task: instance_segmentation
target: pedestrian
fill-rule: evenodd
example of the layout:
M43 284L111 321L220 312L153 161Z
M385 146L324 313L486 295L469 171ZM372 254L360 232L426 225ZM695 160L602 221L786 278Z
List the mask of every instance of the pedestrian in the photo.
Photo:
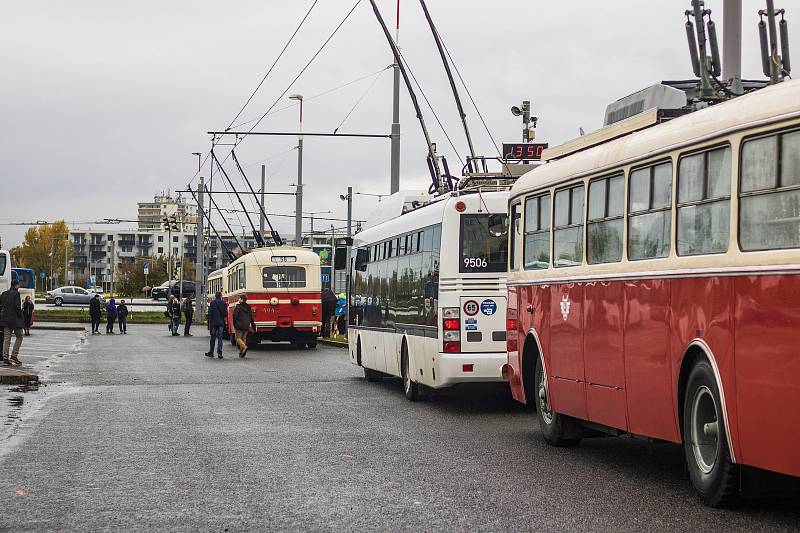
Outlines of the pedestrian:
M22 305L22 309L24 321L24 331L25 336L30 336L30 329L32 325L34 317L34 311L35 307L33 302L28 294L25 298L25 300Z
M217 344L217 355L219 359L223 358L222 352L223 340L223 330L226 324L226 319L228 315L228 305L223 301L221 292L216 292L214 300L210 303L208 313L208 324L210 335L210 350L203 355L213 358L215 340Z
M170 329L172 336L179 336L178 330L180 323L181 307L176 297L171 293L167 305L167 313L170 320Z
M335 311L337 318L337 332L339 335L346 336L347 328L346 320L347 310L347 302L345 293L340 293L337 303L336 311Z
M21 365L18 356L23 338L23 332L24 320L22 311L21 300L18 288L20 282L16 279L12 279L10 288L3 292L0 296L0 315L4 334L3 341L2 352L3 360L6 365ZM11 339L12 334L16 337L12 351L10 351Z
M101 318L101 310L99 296L98 294L94 294L89 304L89 312L91 320L92 328L92 335L100 335L99 328Z
M182 311L185 318L184 336L194 336L190 333L190 329L192 324L194 310L191 297L192 296L188 295L184 298L182 305Z
M322 292L321 298L322 304L322 317L323 337L329 337L331 333L331 320L335 313L337 298L333 291L327 286Z
M235 338L236 342L239 347L239 357L242 358L246 355L248 349L247 342L248 331L251 327L254 332L256 331L252 309L247 302L247 295L241 294L239 302L235 308L233 314L233 323L235 331Z
M117 307L117 311L119 330L120 334L127 335L127 318L129 311L125 303L124 298Z
M115 321L117 317L117 309L116 304L114 298L110 298L107 304L106 309L106 313L107 323L106 334L114 334L113 327Z

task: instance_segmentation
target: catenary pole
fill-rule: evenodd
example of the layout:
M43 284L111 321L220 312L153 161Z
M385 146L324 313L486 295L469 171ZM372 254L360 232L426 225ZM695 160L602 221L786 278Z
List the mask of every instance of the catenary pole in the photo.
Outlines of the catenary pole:
M393 194L399 191L400 173L400 129L399 106L400 80L401 75L399 62L396 59L393 68L393 110L391 130L390 182L390 193ZM399 46L399 28L400 0L397 0L396 13L395 43Z
M722 78L730 83L732 92L740 95L743 91L741 84L742 29L742 0L724 0L723 11L723 40L722 65L723 69Z
M206 294L205 277L205 257L203 211L203 199L204 179L201 175L197 189L197 197L198 213L196 229L196 260L195 264L196 302L196 312L198 321L203 321L205 317Z
M265 192L266 170L266 166L262 164L261 167L261 177L260 200L262 207L265 201ZM262 208L260 215L260 222L259 226L261 235L263 236L265 231L265 214Z

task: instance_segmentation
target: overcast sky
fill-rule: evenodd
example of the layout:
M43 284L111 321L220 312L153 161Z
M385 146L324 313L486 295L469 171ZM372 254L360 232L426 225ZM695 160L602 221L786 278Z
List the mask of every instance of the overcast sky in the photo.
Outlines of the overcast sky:
M104 218L136 218L136 204L163 190L185 188L197 168L192 152L209 150L209 130L226 128L295 29L313 0L119 2L74 0L70 2L6 2L0 22L0 116L4 130L0 153L0 223L64 219L70 222L87 222ZM521 121L509 113L510 106L529 98L540 118L537 139L555 144L600 127L607 103L664 79L684 79L692 76L683 27L688 0L524 1L428 0L429 10L497 142L521 140ZM332 132L363 96L339 132L389 133L391 118L391 71L376 74L393 60L368 1L364 0L302 77L287 92L304 94L304 131ZM327 139L306 137L304 159L305 211L327 211L344 218L346 205L337 198L349 185L365 193L389 192L389 141L384 139ZM400 40L402 51L462 157L467 147L446 78L419 4L413 0L402 0ZM297 36L237 123L263 115L352 6L356 0L320 0ZM249 137L236 150L254 184L260 179L260 162L267 163L268 191L290 191L296 175L295 137ZM401 188L427 187L426 148L406 91L401 96L402 149ZM756 23L764 1L744 0L743 76L761 79ZM296 131L299 111L284 97L257 128L264 131ZM461 165L420 94L431 135L455 171ZM494 149L472 106L466 109L477 152L493 155ZM1 225L2 247L20 243L25 227ZM268 210L292 215L295 198L273 196ZM355 216L362 219L375 208L375 199L355 197ZM378 0L388 24L393 25L395 0ZM287 217L273 219L284 235L293 234L293 221ZM722 0L706 0L722 30ZM365 79L318 97L311 97L360 78ZM790 20L800 21L800 12L787 5ZM800 55L798 32L793 32L792 47ZM220 197L220 203L230 207L233 201ZM223 157L230 147L216 148Z

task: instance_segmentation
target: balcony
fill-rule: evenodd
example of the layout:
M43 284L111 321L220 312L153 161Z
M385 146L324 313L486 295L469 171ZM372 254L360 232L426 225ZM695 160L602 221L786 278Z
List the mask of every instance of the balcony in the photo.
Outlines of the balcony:
M117 254L119 258L132 258L136 257L136 253L132 251L119 251Z

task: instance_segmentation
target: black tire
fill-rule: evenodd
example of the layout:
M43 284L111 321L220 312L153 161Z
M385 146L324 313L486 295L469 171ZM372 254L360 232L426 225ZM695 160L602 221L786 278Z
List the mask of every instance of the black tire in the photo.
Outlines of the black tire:
M59 297L58 297L54 299L54 302L55 306L62 306L63 304L63 299Z
M377 371L364 367L364 376L366 381L371 382L377 382L382 381L383 374Z
M411 379L410 361L405 344L404 344L402 349L401 360L401 373L404 395L410 401L419 401L422 397L422 386Z
M571 417L551 411L547 390L545 386L546 377L541 360L537 357L535 375L535 385L531 388L536 396L531 400L535 403L539 427L546 442L551 445L562 447L570 447L578 445L582 438L582 432L578 421Z
M316 349L317 347L317 343L316 339L312 341L306 343L306 347L309 349Z
M740 484L739 467L732 462L718 386L711 365L704 359L696 362L689 375L685 392L682 417L683 429L684 452L689 476L692 484L706 505L713 507L724 507L735 503L739 495Z

